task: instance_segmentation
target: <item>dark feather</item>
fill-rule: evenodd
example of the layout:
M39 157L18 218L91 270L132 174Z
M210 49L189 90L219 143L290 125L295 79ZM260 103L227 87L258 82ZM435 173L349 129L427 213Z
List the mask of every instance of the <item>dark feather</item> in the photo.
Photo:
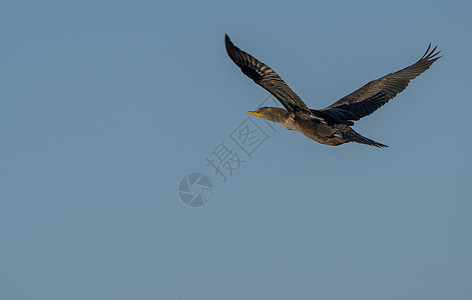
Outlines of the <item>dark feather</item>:
M311 115L311 112L305 104L289 87L278 75L275 71L249 54L241 50L232 43L228 35L225 35L225 43L227 52L229 56L238 67L241 68L242 72L250 78L257 84L261 86L274 96L289 112L305 112Z
M359 134L351 128L347 127L344 131L341 132L342 138L347 141L359 143L367 145L374 146L380 148L384 148L389 146L374 141L363 136Z
M345 120L356 121L363 117L369 115L382 106L401 92L408 86L409 82L427 70L441 56L437 56L441 51L436 52L437 46L430 51L432 45L430 44L424 55L414 64L399 71L390 74L368 83L359 89L344 97L328 107L320 110L335 117Z

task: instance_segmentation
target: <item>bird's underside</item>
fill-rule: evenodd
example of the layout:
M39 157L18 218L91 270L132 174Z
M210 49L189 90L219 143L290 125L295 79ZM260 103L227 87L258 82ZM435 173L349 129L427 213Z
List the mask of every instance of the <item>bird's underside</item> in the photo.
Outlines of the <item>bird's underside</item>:
M339 123L329 124L325 122L321 122L308 116L298 116L292 113L291 117L287 118L287 121L282 124L285 128L298 131L307 137L319 143L332 146L336 146L350 142L355 142L382 148L387 146L364 137L353 130L352 128L345 124Z
M407 87L409 82L425 71L440 57L436 46L432 50L430 45L423 56L415 63L410 66L372 81L348 95L342 98L326 108L318 110L309 109L306 105L272 69L249 54L241 50L233 44L227 35L225 35L225 44L228 55L241 70L246 75L269 92L283 105L285 109L265 107L255 112L247 112L259 117L282 124L285 128L298 131L311 139L323 144L334 146L350 142L354 142L379 147L388 147L364 137L353 130L350 126L362 118L369 115L393 98Z

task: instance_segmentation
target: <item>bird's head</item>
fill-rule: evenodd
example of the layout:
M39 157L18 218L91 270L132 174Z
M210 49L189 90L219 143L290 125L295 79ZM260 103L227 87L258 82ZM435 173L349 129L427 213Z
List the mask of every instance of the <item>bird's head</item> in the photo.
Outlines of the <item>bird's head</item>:
M260 108L256 111L249 111L248 114L254 115L267 120L274 122L281 123L285 121L288 118L289 114L286 110L280 108L268 107L263 107L261 108Z

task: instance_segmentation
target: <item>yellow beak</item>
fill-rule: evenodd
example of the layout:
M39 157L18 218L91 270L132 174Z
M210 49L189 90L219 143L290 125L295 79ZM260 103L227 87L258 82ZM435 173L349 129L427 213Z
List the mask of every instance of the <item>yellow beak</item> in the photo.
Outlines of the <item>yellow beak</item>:
M262 118L261 114L257 112L248 111L247 114L249 114Z

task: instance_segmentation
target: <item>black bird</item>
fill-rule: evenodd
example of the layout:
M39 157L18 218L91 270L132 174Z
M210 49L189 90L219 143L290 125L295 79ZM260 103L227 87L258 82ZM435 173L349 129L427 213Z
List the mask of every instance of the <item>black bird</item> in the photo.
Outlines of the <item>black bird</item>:
M436 51L437 46L432 49L430 44L425 53L417 62L401 70L372 81L350 94L342 98L326 108L318 110L309 109L306 105L272 69L249 54L241 50L232 43L229 37L225 34L225 44L228 55L243 73L278 99L285 109L270 107L263 107L254 112L250 111L248 113L270 121L282 124L286 129L298 131L307 137L319 143L335 146L350 142L354 142L379 147L389 147L364 137L353 130L350 126L354 125L354 122L372 113L405 89L409 82L424 72L438 59L440 51Z

